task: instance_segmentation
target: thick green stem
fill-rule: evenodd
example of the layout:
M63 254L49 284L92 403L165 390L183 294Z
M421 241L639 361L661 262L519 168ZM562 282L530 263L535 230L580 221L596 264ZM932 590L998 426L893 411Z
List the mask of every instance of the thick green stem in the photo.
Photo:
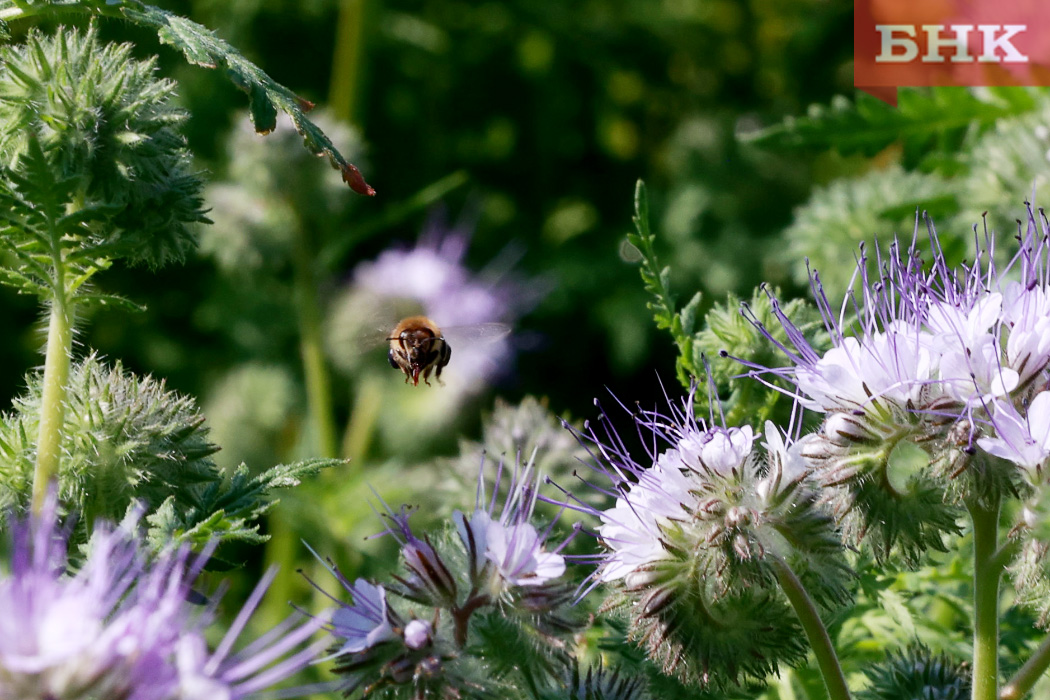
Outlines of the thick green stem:
M972 700L995 700L998 692L999 588L1003 568L996 556L998 534L999 500L996 496L991 503L982 504L976 501L966 504L973 524L974 558L974 646Z
M32 510L38 514L43 507L51 482L57 475L60 461L62 433L66 400L66 388L70 371L73 333L73 318L70 304L62 291L52 299L45 360L36 460L32 496ZM56 278L61 289L63 276L60 269Z
M999 700L1019 700L1027 694L1050 666L1050 636L1048 636L1032 656L1028 660L1004 686L999 694Z
M796 613L814 653L828 693L829 700L850 700L850 692L829 635L819 615L819 611L796 575L784 561L774 557L774 564L780 585Z

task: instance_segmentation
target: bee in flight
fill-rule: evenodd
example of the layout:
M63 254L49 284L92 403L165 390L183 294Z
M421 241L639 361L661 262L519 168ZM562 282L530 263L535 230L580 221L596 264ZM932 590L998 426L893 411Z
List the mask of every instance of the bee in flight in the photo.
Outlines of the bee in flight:
M451 359L451 346L438 326L423 314L402 319L387 336L386 340L389 344L388 360L391 366L405 373L405 382L411 381L417 387L421 376L427 386L432 372L439 384L442 371ZM511 329L503 323L485 323L468 326L449 328L458 338L491 342L504 337Z

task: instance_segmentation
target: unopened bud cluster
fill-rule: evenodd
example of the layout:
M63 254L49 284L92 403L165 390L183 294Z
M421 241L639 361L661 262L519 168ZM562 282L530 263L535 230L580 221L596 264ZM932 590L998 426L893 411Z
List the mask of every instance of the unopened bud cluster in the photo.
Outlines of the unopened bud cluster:
M568 638L577 626L569 610L574 589L564 579L565 557L546 548L545 535L529 522L536 500L535 475L530 466L511 473L507 499L499 513L479 494L479 506L470 514L455 511L451 523L435 535L416 536L409 524L409 510L386 511L387 530L401 545L401 571L385 586L359 579L352 583L331 567L349 598L332 617L331 633L338 641L333 650L343 693L360 690L364 696L383 688L406 697L454 697L471 690L499 691L502 683L513 683L513 678L495 678L485 670L487 665L524 669L566 667ZM542 645L532 645L532 658L503 658L522 639L542 640ZM503 477L501 465L495 489ZM492 642L501 637L506 646Z

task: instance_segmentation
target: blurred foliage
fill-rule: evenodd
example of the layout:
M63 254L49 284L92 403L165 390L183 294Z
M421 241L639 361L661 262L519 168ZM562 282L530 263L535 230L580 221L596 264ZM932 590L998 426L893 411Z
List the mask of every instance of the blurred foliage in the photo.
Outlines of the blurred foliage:
M590 2L557 9L538 2L481 3L279 2L272 0L221 3L204 1L160 3L212 28L292 90L337 114L348 112L368 146L367 174L380 193L376 200L351 202L355 213L340 226L345 236L375 234L328 263L334 275L385 247L383 238L412 239L418 229L423 207L399 216L390 210L458 171L467 181L445 197L454 213L468 205L478 216L470 256L475 261L492 260L509 240L525 244L524 269L550 279L553 292L526 324L537 350L522 357L511 393L549 395L553 406L584 414L591 397L612 381L639 399L656 394L650 375L637 373L654 358L664 368L674 355L646 320L634 272L621 259L620 241L629 211L626 197L639 175L648 179L661 220L661 254L675 262L675 284L684 289L704 289L711 304L730 290L744 296L763 279L783 286L788 278L778 259L740 267L739 255L753 255L783 227L808 188L809 175L794 157L774 157L738 146L735 133L764 113L787 115L849 86L848 8L809 2L770 3ZM139 368L159 372L180 389L202 396L222 371L242 361L282 359L295 354L295 338L281 330L287 295L256 313L270 355L261 358L242 342L243 316L223 312L222 301L252 296L249 290L215 278L208 263L196 262L147 284L137 273L115 272L104 283L147 304L152 310L138 319L102 312L93 320L89 342ZM215 74L185 67L177 55L144 39L143 50L159 50L164 71L177 77L184 103L194 116L187 133L194 151L218 178L230 171L225 135L244 99ZM354 64L352 106L327 100L333 78L347 70L340 60ZM352 45L340 27L358 21L361 39ZM228 202L208 196L214 218ZM587 390L573 389L567 377L587 378ZM32 363L32 343L26 344L19 367ZM300 179L280 169L279 181L290 185ZM315 172L332 179L333 173L315 162ZM289 130L280 126L263 144Z
M831 148L843 156L866 156L861 174L834 180L816 190L808 201L796 210L794 222L784 231L784 251L794 263L793 276L799 284L808 279L810 267L820 272L822 281L832 297L843 294L852 271L842 258L843 252L877 236L885 240L895 235L908 239L914 229L922 242L927 232L917 217L921 211L930 215L949 261L958 262L974 252L972 229L983 235L985 227L998 235L1000 263L1007 261L1017 247L1012 244L1019 211L1026 200L1037 204L1050 200L1050 91L1044 88L937 88L901 90L899 110L861 93L855 102L837 97L828 107L813 106L806 117L791 118L748 135L746 141L775 152L815 152Z

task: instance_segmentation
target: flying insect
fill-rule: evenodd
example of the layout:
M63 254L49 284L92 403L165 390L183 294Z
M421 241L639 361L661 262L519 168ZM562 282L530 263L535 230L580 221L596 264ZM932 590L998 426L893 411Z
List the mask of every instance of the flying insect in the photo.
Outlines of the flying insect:
M405 381L417 386L421 377L426 385L430 386L429 378L432 373L440 385L442 371L451 361L452 348L439 326L426 316L418 315L403 318L387 336L386 340L389 344L388 359L391 366L405 373ZM467 326L459 326L448 329L458 340L492 342L505 336L510 330L509 326L499 323L484 323Z

